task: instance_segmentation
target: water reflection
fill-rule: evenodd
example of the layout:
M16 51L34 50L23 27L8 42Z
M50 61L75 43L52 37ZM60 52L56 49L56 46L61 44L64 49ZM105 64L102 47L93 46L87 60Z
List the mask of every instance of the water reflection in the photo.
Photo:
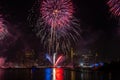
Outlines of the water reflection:
M71 71L71 80L75 80L75 73L76 75L75 71Z
M64 78L64 70L61 68L55 68L56 73L53 75L56 75L56 80L63 80Z
M50 68L46 68L45 71L45 80L52 80L52 69Z
M45 80L64 80L64 70L61 68L46 68L45 71Z
M4 70L2 69L0 69L0 80L3 80L4 76Z
M110 71L109 73L105 73L100 71L88 71L90 70L80 71L67 69L59 68L48 68L44 69L44 76L45 77L39 78L39 80L43 79L41 80L111 80L112 73L111 75ZM41 77L41 74L43 73L39 73L40 76L38 77ZM40 71L36 70L39 72L42 72ZM38 78L36 79L33 80L37 80ZM35 75L34 77L36 78Z
M33 69L0 69L0 80L120 80L118 74L117 76L115 72L108 72L94 71L85 70L87 71L72 70L70 69L56 68L39 68L41 69L35 68L31 68ZM119 79L116 79L117 78Z

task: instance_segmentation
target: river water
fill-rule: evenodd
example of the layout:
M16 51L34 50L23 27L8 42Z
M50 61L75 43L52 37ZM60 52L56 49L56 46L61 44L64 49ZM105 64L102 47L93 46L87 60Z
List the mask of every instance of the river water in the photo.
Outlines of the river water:
M60 68L43 68L35 69L37 68L33 68L31 69L0 69L0 80L120 80L119 76L120 76L119 72L118 74L119 70L118 72L112 72L96 71L91 71L87 70L83 71L77 70L66 69Z

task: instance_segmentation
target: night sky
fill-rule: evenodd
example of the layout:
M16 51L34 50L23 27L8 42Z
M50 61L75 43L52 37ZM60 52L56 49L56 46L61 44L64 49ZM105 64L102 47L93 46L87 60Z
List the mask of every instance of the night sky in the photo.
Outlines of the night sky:
M117 18L110 14L109 9L109 8L106 4L107 0L73 0L74 8L75 8L75 12L74 16L77 17L78 20L80 20L80 24L82 32L81 31L82 40L81 38L77 46L78 52L80 52L85 49L87 50L91 50L99 53L100 56L107 59L115 59L120 57L120 27L117 22ZM4 18L9 22L9 26L8 26L10 31L13 36L11 38L10 36L10 41L6 41L5 43L9 43L9 45L5 45L5 47L3 47L4 45L2 42L0 45L0 54L1 56L5 56L11 59L17 54L17 51L21 51L25 49L26 48L31 48L33 49L38 53L43 50L38 38L36 37L34 32L33 32L31 27L28 24L27 18L30 10L35 1L36 0L0 0L0 13L3 14Z

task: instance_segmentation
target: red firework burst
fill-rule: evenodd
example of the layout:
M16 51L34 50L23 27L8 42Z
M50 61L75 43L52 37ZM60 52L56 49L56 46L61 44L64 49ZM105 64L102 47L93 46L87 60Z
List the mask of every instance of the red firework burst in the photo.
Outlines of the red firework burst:
M73 5L71 1L72 0L43 0L40 11L41 11L42 17L42 18L46 24L47 22L47 24L52 27L61 28L67 26L71 25L70 24L70 20L71 20L73 16L73 11L74 13L73 9Z
M28 19L30 23L30 25L35 26L34 32L35 31L37 36L40 37L41 37L41 42L48 51L48 52L53 53L57 51L57 50L65 53L70 52L71 47L76 44L79 38L80 38L80 34L81 30L80 27L80 23L78 19L74 17L73 13L75 12L73 6L73 2L72 4L71 0L43 0L40 5L40 1L38 0L33 6L30 12L31 12L29 16L28 15Z
M117 16L120 16L120 0L109 0L108 3L107 3L110 8L110 12L113 12L111 13Z

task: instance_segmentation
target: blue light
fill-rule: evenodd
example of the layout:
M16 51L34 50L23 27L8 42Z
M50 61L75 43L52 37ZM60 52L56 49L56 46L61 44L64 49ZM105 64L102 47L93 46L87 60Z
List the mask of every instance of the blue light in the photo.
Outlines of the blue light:
M97 63L94 65L97 67L99 67L99 64Z
M52 80L52 69L50 68L46 68L45 71L45 80Z
M45 55L46 59L47 59L51 62L49 63L52 63L52 60L49 54L46 53Z
M91 64L91 67L99 67L99 64L97 63L93 64Z
M89 66L94 67L104 66L104 63L102 62L98 63L92 64Z

